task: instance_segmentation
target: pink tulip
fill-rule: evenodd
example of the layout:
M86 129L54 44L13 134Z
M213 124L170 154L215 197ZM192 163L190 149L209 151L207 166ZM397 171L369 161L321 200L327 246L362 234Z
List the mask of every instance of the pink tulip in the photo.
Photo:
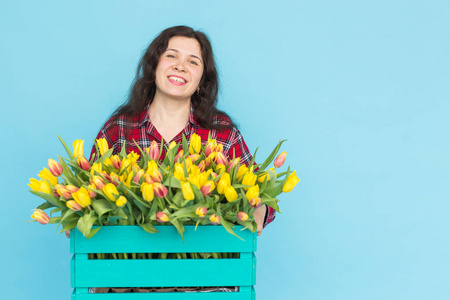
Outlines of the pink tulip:
M78 211L82 209L81 205L80 205L74 200L70 200L66 202L66 206L70 209L74 211Z
M49 223L50 218L49 217L44 211L40 209L36 209L33 213L31 217L32 218L40 223L44 225Z
M207 181L200 189L202 193L205 197L211 194L215 187L214 182L212 181Z
M159 159L160 151L158 144L156 141L152 141L151 145L149 149L149 155L151 159L157 161Z
M277 168L279 168L284 164L287 154L287 152L285 151L283 152L279 155L277 157L274 162L274 166Z
M155 182L153 185L154 192L157 197L162 198L166 197L168 194L168 190L164 185L159 182Z
M60 163L52 159L49 159L48 162L49 169L51 174L56 177L60 176L63 172L63 169Z
M80 189L78 187L71 185L66 185L65 187L71 194L76 192Z
M211 224L216 225L217 225L221 223L220 217L215 214L212 214L209 219L211 223Z
M239 212L237 215L237 219L242 222L246 221L246 219L247 221L249 217L247 213L243 212Z
M122 165L122 162L120 158L118 157L120 156L115 155L111 157L111 161L114 168L118 170L120 170Z
M140 169L142 170L139 170L136 174L133 179L133 183L134 182L138 184L140 181L140 180L144 173L144 170Z
M89 168L91 167L89 162L84 156L80 155L77 158L77 163L80 168L87 171L87 170L91 169Z
M249 201L250 206L256 209L257 207L258 209L261 205L261 199L258 197L256 197L250 200Z
M216 155L215 159L216 163L216 164L220 164L227 165L228 163L228 161L224 154L221 152L217 152Z
M165 213L161 211L160 211L156 213L156 220L161 223L163 223L169 221L169 218L166 213Z
M180 159L184 154L183 150L179 150L179 151L175 157L174 160L175 163L178 163Z
M199 207L195 210L195 214L198 216L200 217L198 218L204 218L206 216L207 212L207 211L206 207Z

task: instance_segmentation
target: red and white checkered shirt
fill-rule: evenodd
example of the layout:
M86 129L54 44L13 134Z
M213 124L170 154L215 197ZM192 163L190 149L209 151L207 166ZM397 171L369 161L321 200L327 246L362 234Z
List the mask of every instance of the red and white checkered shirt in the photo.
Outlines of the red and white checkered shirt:
M114 148L114 155L121 151L122 146L126 141L126 153L132 152L141 153L133 141L134 139L141 149L150 147L152 141L156 141L160 148L163 139L159 132L149 119L149 113L148 108L139 116L135 117L116 116L108 120L97 135L97 139L101 138L105 138L109 146ZM200 126L194 118L193 109L191 106L189 121L183 130L179 133L170 141L164 141L161 159L164 159L170 142L174 141L178 143L182 141L182 136L184 134L189 144L190 136L195 133L200 136L203 144L207 143L209 135L219 143L223 144L224 152L229 158L240 157L242 162L248 165L253 158L239 130L234 125L231 129L219 130L211 130ZM275 219L275 209L268 207L264 224L264 227ZM214 120L214 124L231 124L230 120L224 116L216 116ZM92 147L91 156L95 153L95 147Z

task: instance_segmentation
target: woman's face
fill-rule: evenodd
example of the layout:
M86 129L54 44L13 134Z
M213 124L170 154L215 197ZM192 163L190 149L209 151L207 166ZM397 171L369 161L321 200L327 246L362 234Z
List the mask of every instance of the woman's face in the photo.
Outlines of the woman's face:
M159 95L168 98L183 100L189 99L194 92L196 92L203 74L203 63L200 45L196 39L178 36L170 38L166 51L161 54L156 70L156 92L155 97Z

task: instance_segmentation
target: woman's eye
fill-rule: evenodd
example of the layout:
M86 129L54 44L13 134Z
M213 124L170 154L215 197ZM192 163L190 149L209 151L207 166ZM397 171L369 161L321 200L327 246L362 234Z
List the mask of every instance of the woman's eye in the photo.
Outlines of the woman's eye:
M198 65L198 63L194 61L190 61L191 64Z
M171 58L175 58L175 56L171 54L168 54L167 57Z

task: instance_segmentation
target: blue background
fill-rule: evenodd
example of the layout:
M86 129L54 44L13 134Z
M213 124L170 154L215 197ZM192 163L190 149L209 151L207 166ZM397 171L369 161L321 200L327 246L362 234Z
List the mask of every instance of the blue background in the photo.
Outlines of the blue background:
M42 201L27 191L26 183L46 165L47 159L65 153L56 136L60 134L68 143L78 138L86 140L86 152L106 118L126 97L142 51L161 30L174 25L185 24L208 33L213 43L221 78L220 106L237 121L250 149L260 146L258 158L263 159L280 139L289 139L283 148L288 152L287 163L294 167L302 180L294 191L283 196L280 205L283 212L264 231L258 242L257 299L449 299L450 295L449 184L450 40L448 31L450 10L447 1L169 1L4 1L0 1L0 46L1 148L2 184L0 284L3 299L70 299L69 241L61 234L57 236L54 225L27 224L32 209Z

